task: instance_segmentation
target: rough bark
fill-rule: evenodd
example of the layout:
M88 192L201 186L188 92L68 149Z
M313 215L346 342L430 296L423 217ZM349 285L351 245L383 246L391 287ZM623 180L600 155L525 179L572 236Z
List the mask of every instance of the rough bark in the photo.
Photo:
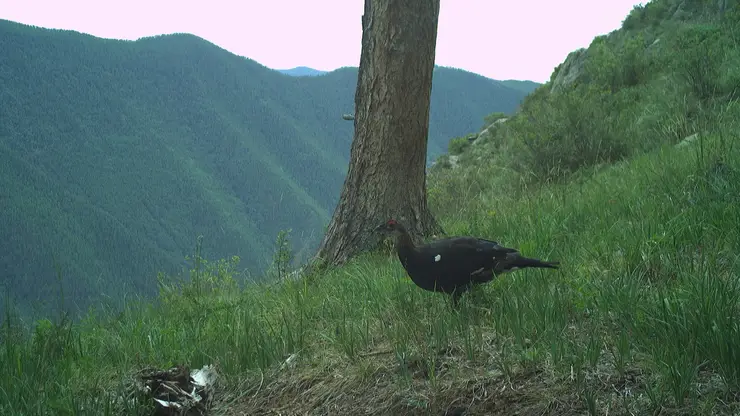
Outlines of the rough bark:
M435 55L440 0L365 0L361 56L355 102L354 138L352 143L349 167L339 202L317 255L321 260L334 265L341 264L354 255L377 245L378 237L372 230L386 219L394 218L402 222L415 239L441 232L439 226L427 207L426 182L426 164L429 111Z

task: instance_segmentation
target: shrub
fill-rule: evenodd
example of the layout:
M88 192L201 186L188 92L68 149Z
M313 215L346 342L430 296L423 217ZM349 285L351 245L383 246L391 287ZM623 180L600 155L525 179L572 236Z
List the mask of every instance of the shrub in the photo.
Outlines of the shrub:
M645 40L641 34L638 34L619 41L611 41L606 35L595 39L588 51L588 58L585 63L584 68L586 74L592 83L604 86L614 92L623 88L636 86L645 82L649 77L649 63L645 54L646 44Z
M722 93L720 66L722 65L724 56L722 45L722 41L719 37L718 27L711 25L691 25L680 30L673 41L673 49L684 51L684 54L671 56L674 69L679 77L684 81L693 95L702 103L706 103L714 97Z
M468 147L470 143L470 139L466 136L462 137L455 138L450 141L448 145L448 150L449 154L454 155L459 155Z
M644 11L644 6L641 4L636 4L633 8L629 14L624 20L622 24L622 29L627 30L636 30L642 28L644 24L646 15Z
M509 131L520 144L519 158L524 168L544 180L554 179L571 173L583 167L620 159L629 153L626 140L629 135L628 117L619 106L620 102L609 92L594 86L581 85L569 88L559 93L534 102L530 102L526 110L513 120L507 123L510 127Z
M451 168L451 164L449 159L449 155L445 154L443 154L438 157L434 166L439 166L439 167L447 169L447 168Z
M509 117L508 115L502 112L494 112L484 117L484 123L485 127L489 126L499 120L502 119Z

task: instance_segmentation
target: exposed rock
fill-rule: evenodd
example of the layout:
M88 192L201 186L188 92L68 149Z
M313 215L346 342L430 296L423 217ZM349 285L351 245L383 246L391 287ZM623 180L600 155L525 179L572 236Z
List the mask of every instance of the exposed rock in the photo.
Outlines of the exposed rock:
M481 140L476 140L484 137L486 137L484 136L490 133L489 128L487 128L478 133L478 134L475 141L472 142L473 145L477 145L483 141Z
M579 78L583 71L586 55L586 48L582 48L570 53L566 59L561 65L552 83L551 92L555 93L562 90L566 87L574 82Z
M500 118L495 121L489 125L476 135L476 139L484 138L485 136L493 133L493 131L508 120L508 118ZM476 145L483 142L480 140L476 140L472 142L475 146Z
M454 169L454 168L458 167L459 156L457 155L450 155L448 159L449 165L450 163L450 168Z

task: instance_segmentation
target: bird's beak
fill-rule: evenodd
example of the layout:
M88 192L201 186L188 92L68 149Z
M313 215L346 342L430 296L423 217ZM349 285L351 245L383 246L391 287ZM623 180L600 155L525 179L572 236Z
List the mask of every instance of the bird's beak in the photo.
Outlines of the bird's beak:
M386 226L385 224L382 224L373 229L376 232L380 232L384 231Z

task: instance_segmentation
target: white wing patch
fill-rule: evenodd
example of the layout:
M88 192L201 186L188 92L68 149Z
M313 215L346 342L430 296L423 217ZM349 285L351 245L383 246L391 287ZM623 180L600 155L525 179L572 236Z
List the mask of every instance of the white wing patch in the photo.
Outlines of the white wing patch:
M441 256L442 255L438 254L434 257L434 261L437 262L439 262L441 260Z

